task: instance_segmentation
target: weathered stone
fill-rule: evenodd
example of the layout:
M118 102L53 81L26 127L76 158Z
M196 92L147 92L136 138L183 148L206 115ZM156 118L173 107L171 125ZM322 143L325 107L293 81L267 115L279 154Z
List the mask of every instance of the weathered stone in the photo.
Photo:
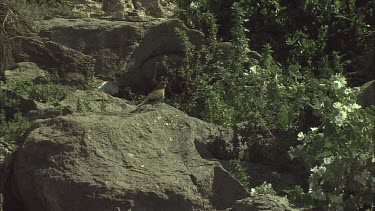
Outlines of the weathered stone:
M46 76L49 73L47 73L39 68L35 63L31 62L21 62L12 66L9 70L5 70L5 76L9 82L9 80L18 81L27 81L34 82L42 80L44 80Z
M361 88L361 93L358 95L357 100L358 104L359 104L364 108L368 107L372 105L374 106L375 104L375 79L364 84Z
M14 100L18 102L18 106L16 107L5 107L3 108L5 111L8 117L12 117L15 113L20 112L22 112L24 114L32 110L36 110L38 107L37 103L33 100L27 97L23 96L12 90L8 89L4 87L0 87L0 97Z
M245 198L247 194L243 187L225 170L221 166L219 162L209 159L210 155L201 155L196 149L197 143L205 143L209 136L217 130L216 126L200 121L164 104L153 106L144 106L129 113L114 113L108 112L86 113L80 113L39 121L28 135L25 142L17 152L15 157L11 182L12 186L12 195L5 196L14 199L27 210L51 210L55 211L66 210L148 210L207 210L224 209L230 207L236 200Z
M55 42L49 41L45 41L34 38L18 37L17 42L20 54L14 55L16 62L26 61L30 61L36 63L40 67L49 71L56 70L56 72L60 78L62 83L79 86L84 86L84 82L93 74L95 61L93 57L84 54L80 52Z
M109 81L107 81L103 82L98 88L98 92L99 91L106 93L110 95L115 96L119 94L119 87L118 85L114 83Z
M227 209L227 211L263 211L261 210L268 211L295 211L299 210L293 207L289 204L287 199L278 196L266 194L264 195L258 195L246 198L247 199L238 200L235 204L231 209Z
M145 90L149 91L152 87L152 81L162 75L166 75L166 71L161 63L162 63L166 55L172 61L181 61L183 57L183 41L177 35L175 29L179 28L185 31L191 42L199 49L203 43L204 35L200 32L196 30L187 29L181 21L177 20L170 20L154 27L147 33L138 47L137 47L132 55L135 61L132 70L124 76L124 81L129 81L133 84L129 84L136 90Z
M204 35L199 31L186 28L183 23L178 20L166 20L158 19L146 21L113 21L93 19L69 19L55 18L50 20L46 20L42 22L40 35L44 37L48 37L52 40L80 51L88 55L92 55L96 60L95 70L100 78L110 78L109 73L118 70L127 73L121 78L120 82L132 87L133 89L148 92L152 87L152 80L157 76L165 74L165 70L161 63L167 55L171 61L182 61L183 53L183 41L175 34L175 29L178 28L185 30L191 42L199 48L203 44Z

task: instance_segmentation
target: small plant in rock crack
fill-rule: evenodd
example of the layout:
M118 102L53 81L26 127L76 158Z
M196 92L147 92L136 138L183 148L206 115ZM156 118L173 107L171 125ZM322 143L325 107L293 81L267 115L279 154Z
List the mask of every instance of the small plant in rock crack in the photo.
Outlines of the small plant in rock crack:
M276 192L273 190L272 186L273 185L266 182L263 183L263 184L257 187L253 188L251 188L250 193L253 196L259 194L267 194L276 195Z
M44 103L48 105L56 106L61 101L66 98L66 97L69 93L69 92L68 88L62 85L54 84L50 81L48 81L42 84L30 82L16 81L8 81L7 83L7 87L22 95L24 95L36 101Z
M14 95L10 94L1 88L0 89L0 146L0 150L7 152L11 151L11 145L19 141L31 124L30 121L23 117L19 107L19 100L14 97ZM0 81L0 88L5 85Z
M230 164L232 168L231 174L241 183L241 185L247 189L248 189L249 181L250 178L246 172L246 170L242 165L240 160L238 159L234 159L230 161Z

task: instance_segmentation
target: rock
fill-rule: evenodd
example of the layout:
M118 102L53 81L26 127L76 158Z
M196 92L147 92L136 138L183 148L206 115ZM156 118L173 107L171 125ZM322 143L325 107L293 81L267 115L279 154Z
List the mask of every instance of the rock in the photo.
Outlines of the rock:
M123 99L117 98L102 92L92 91L87 91L77 90L68 95L63 101L59 102L62 107L68 107L74 112L82 113L87 112L104 112L117 113L130 112L136 108L127 101Z
M1 108L4 109L7 117L13 117L14 114L18 112L22 112L24 114L32 110L36 110L38 107L37 103L33 100L27 97L23 96L12 90L8 89L5 87L0 87L0 96L2 100L6 98L14 100L19 103L17 107L11 106L13 107L8 107L8 106Z
M164 17L168 17L173 15L176 6L172 3L167 3L163 1L157 0L103 0L102 10L108 14L113 14L117 15L119 13L127 14L135 11L138 15L143 16L147 15L148 16L159 18Z
M134 62L133 68L129 73L124 76L124 81L131 81L130 86L136 90L143 90L150 91L153 79L166 74L166 70L161 64L163 61L165 56L168 56L170 64L174 62L179 63L183 58L183 41L179 38L175 31L177 27L185 31L190 40L196 47L198 49L202 46L204 38L204 34L196 30L192 30L185 27L181 21L177 20L170 20L154 27L147 33L138 47L137 47L132 55Z
M108 79L111 72L122 69L123 65L129 63L128 59L138 45L140 41L150 28L161 23L161 20L156 20L148 22L142 21L114 21L95 19L71 19L55 18L50 20L45 20L41 22L40 36L47 37L53 41L82 52L87 55L91 55L96 59L95 68L96 74L100 76L100 78Z
M361 88L361 93L358 95L357 100L358 104L359 104L364 108L368 107L372 105L374 106L375 104L375 79L364 84Z
M58 116L62 116L70 114L74 113L73 112L73 111L70 107L66 106L58 106L53 108L49 107L45 108L41 107L36 110L29 111L25 116L26 117L31 121L40 119L44 119L53 118Z
M11 180L12 194L5 195L5 200L14 201L13 207L9 205L7 210L18 210L20 206L26 210L47 210L60 211L89 210L93 211L114 210L213 210L230 208L238 200L246 198L248 194L240 184L222 167L218 161L213 160L208 151L197 150L196 148L205 144L211 134L218 134L216 126L188 116L180 111L164 104L152 106L143 106L137 109L134 105L131 112L94 112L76 113L44 120L38 120L28 134L24 143L18 150L14 158Z
M25 81L36 82L42 80L44 80L47 74L49 74L39 68L35 63L31 62L21 62L14 65L9 70L5 70L5 76L7 80L20 81Z
M55 70L57 75L60 77L62 83L72 85L79 87L84 87L85 83L94 71L95 59L92 57L58 43L50 41L45 41L35 38L21 37L17 37L18 52L20 53L13 55L16 62L26 61L30 61L35 63L39 66L49 71Z
M264 211L268 210L277 211L295 211L299 210L294 208L289 204L287 199L282 197L266 194L264 195L258 195L246 198L247 199L238 200L235 204L231 209L227 209L227 211L260 211L264 210Z
M119 94L119 86L116 84L110 81L105 81L98 87L98 91L106 93L110 95L115 96Z
M83 52L85 54L93 56L96 60L95 71L99 78L107 80L111 78L110 76L114 71L127 72L120 80L121 85L131 86L135 90L141 90L145 93L152 89L152 81L155 75L158 76L165 74L165 70L161 63L167 55L172 62L179 63L183 58L183 44L181 39L175 34L175 27L185 30L191 42L199 48L202 44L205 36L199 31L186 28L180 20L168 20L158 19L146 21L113 21L93 19L70 19L54 18L54 19L42 21L40 36L49 38L53 41Z

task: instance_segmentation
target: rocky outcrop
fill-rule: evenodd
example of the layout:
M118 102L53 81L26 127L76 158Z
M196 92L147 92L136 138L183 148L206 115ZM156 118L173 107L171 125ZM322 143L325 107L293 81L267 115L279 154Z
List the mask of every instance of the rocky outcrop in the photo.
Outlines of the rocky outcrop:
M84 54L80 52L55 42L42 40L37 38L29 37L16 37L19 54L14 54L15 62L21 62L28 61L36 63L40 67L59 76L60 82L78 87L83 87L85 82L93 74L95 61L93 57Z
M42 21L40 35L43 37L47 37L53 41L70 47L85 54L93 56L96 60L95 70L97 75L101 78L108 79L110 74L115 71L125 73L120 83L130 86L135 90L145 90L149 91L152 87L152 80L156 77L165 74L165 69L160 65L166 55L173 61L181 61L183 54L183 49L182 40L175 34L175 28L181 28L185 30L192 43L199 47L203 41L204 35L199 31L188 29L178 20L173 20L157 19L133 21L129 20L115 21L95 19L69 19L56 18L49 20Z
M220 143L225 142L225 149L230 143L223 140L229 140L232 133L216 126L188 116L182 112L165 104L151 105L136 107L127 101L101 92L75 90L55 107L49 107L36 104L35 108L27 112L25 116L36 121L25 136L25 139L16 152L1 158L0 167L0 189L4 196L4 210L20 211L49 210L53 211L94 210L106 211L113 210L249 210L258 210L265 207L275 210L289 210L290 206L286 200L276 196L258 197L247 199L248 193L229 172L228 161L219 160L229 158L215 151L223 148ZM272 176L272 169L266 170L250 163L248 167L252 188Z
M224 209L230 207L236 200L245 198L247 194L243 187L225 170L221 166L219 162L213 160L208 150L196 149L205 143L210 135L215 134L217 130L216 126L212 125L191 117L165 104L155 106L133 107L131 112L111 112L77 113L57 117L37 122L14 157L13 170L11 177L12 195L8 195L5 200L16 201L19 206L7 207L11 210L95 210L205 210Z
M226 210L228 211L270 211L268 210L277 211L295 211L299 210L295 208L289 204L287 199L285 198L267 194L261 195L260 195L249 197L245 199L239 200L235 203L233 207L229 209Z
M23 81L36 82L42 80L44 80L47 74L47 73L39 68L35 63L31 62L21 62L14 65L7 70L3 71L5 72L5 77L6 77L8 81Z

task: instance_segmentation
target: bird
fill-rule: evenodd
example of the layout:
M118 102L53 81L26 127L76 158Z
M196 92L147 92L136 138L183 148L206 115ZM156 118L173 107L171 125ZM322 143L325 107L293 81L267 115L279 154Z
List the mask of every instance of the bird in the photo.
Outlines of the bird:
M145 104L149 104L153 105L162 102L165 96L165 90L167 82L164 80L162 80L158 82L154 90L150 93L148 95L144 101L138 105L138 107L143 105Z

